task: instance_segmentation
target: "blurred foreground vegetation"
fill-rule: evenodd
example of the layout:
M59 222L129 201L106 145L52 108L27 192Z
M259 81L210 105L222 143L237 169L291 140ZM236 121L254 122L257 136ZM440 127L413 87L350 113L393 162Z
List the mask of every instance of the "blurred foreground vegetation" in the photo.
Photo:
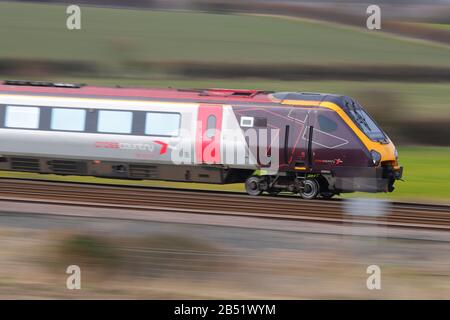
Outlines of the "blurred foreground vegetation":
M251 224L236 217L220 225L213 219L200 224L190 223L165 223L141 220L126 220L20 214L0 215L0 299L246 299L444 299L449 297L450 261L447 238L437 232L424 238L410 230L388 237L376 226L360 231L358 227L322 226L312 232L309 226L298 229L288 221L274 224L270 221ZM366 267L375 262L383 268L383 290L367 290L365 285L367 278ZM68 290L66 284L69 276L65 271L70 264L81 267L81 290Z

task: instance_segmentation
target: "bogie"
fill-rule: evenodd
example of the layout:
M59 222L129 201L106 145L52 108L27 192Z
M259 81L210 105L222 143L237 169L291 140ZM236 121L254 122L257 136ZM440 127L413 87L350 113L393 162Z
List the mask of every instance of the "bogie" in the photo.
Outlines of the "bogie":
M285 176L281 177L277 176L252 176L247 179L245 184L246 190L249 195L255 196L260 195L264 192L266 192L270 195L275 196L282 192L289 192L300 195L304 199L310 200L320 196L323 198L331 198L335 193L328 190L328 186L322 181L327 181L322 177L313 175L312 177L298 176L293 175L289 176Z

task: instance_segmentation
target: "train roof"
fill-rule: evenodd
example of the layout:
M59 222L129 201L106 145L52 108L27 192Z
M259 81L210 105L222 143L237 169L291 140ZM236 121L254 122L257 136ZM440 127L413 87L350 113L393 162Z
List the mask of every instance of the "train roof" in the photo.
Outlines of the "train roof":
M73 97L94 98L103 98L141 100L176 101L204 103L243 104L262 104L279 105L285 100L322 101L330 101L339 104L342 100L343 96L324 93L296 92L279 92L259 90L211 88L209 89L186 89L164 88L137 88L116 86L114 87L104 87L90 86L82 84L46 82L40 81L14 80L6 80L0 86L0 93L34 95L69 96Z

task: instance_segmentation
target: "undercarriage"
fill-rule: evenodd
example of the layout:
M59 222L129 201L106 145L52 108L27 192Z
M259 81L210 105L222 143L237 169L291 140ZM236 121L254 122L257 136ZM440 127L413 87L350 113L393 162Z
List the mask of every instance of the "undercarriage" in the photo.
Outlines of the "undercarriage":
M318 197L328 199L339 193L338 191L331 188L333 179L333 177L327 175L313 174L292 174L280 175L282 174L274 176L252 176L247 179L245 185L247 193L254 196L267 192L271 195L276 195L282 192L287 192L300 195L304 199L313 199Z
M394 184L396 180L400 180L402 176L402 167L382 166L378 167L356 168L349 167L327 173L295 173L283 172L276 175L254 175L249 177L246 181L245 185L247 193L255 196L266 192L272 195L275 195L281 192L287 192L297 194L304 199L311 199L318 198L329 199L338 194L358 191L367 192L392 192L394 189Z

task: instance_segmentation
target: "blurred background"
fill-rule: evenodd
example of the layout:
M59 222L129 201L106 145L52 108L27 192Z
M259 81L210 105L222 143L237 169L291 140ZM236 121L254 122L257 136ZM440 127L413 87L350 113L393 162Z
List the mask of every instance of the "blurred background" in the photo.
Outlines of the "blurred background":
M105 85L190 88L214 87L287 91L313 91L350 95L365 106L398 147L400 162L404 167L404 182L398 182L394 193L372 195L382 199L450 204L450 0L307 1L297 0L137 0L57 1L0 1L0 79L30 79ZM34 297L42 281L34 287L30 279L22 281L11 276L19 265L29 274L41 268L47 270L66 262L67 257L81 257L86 263L99 266L98 273L105 277L116 269L136 274L133 297L193 297L236 297L295 298L312 296L318 298L349 297L448 297L449 284L441 279L448 276L448 261L439 244L427 251L428 246L387 240L382 248L390 247L390 253L380 249L380 244L355 247L341 237L324 237L317 240L285 234L256 233L249 235L241 230L184 230L186 234L207 238L208 245L180 234L180 226L170 225L164 234L145 234L140 238L110 239L107 235L125 227L85 221L86 228L74 233L73 226L80 223L47 221L57 230L42 234L42 224L28 221L11 223L10 228L0 230L3 240L0 249L9 260L2 258L0 284L6 293L20 297ZM355 284L343 290L343 285L332 270L339 270L340 276L351 277L348 271L368 263L375 258L390 266L389 273L395 284L389 293L369 296L365 288ZM162 182L125 182L120 183L243 191L242 185L222 186L186 185ZM81 6L81 30L68 30L66 8L70 3ZM381 30L366 29L367 8L372 3L381 7ZM180 252L187 253L180 261L198 261L180 271L164 253ZM157 275L161 268L174 270L170 277L188 272L194 277L168 283ZM93 296L128 296L120 284L111 292L109 283ZM105 179L51 176L47 179L111 183ZM152 280L153 291L135 289L141 276ZM38 261L37 266L21 262L16 252L26 252L26 259ZM0 173L2 177L35 177L27 173ZM62 293L50 287L44 290L51 297ZM422 265L428 260L441 259L440 264ZM211 265L200 260L206 255L212 255ZM192 281L204 284L194 291ZM318 281L328 277L331 282L321 285ZM218 273L221 277L218 284L212 280ZM132 256L143 249L148 254ZM260 266L260 273L255 273L254 265ZM127 286L132 286L129 277L125 277ZM40 243L40 249L27 251ZM259 279L272 275L265 283ZM111 269L102 274L105 264ZM154 248L165 250L161 256ZM336 241L343 245L336 251ZM199 273L199 265L207 270ZM44 255L49 262L41 263ZM147 263L152 260L154 270Z
M76 1L81 8L81 30L68 30L66 8L72 1L15 1L0 2L0 77L4 79L19 78L75 82L99 85L193 88L215 87L294 91L314 91L351 95L361 102L382 126L399 148L406 183L399 183L396 192L382 197L448 201L450 186L450 138L450 0L385 0L377 2L381 9L381 30L367 30L366 25L368 1L300 1L252 0L243 2L230 0L127 0ZM233 186L233 190L243 187Z

